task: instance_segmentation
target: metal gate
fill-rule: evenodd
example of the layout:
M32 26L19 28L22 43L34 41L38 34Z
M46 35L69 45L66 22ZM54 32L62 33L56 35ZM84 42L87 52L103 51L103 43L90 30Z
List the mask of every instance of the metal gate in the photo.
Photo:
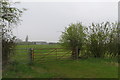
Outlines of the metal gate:
M40 61L51 61L60 60L64 60L69 59L71 55L71 51L67 50L66 50L63 48L42 48L38 49L34 48L30 48L29 50L31 61L35 62Z

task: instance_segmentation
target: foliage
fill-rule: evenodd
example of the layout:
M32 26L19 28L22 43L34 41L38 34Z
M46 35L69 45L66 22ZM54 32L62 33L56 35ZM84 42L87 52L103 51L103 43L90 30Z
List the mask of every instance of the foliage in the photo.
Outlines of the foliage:
M111 27L111 31L108 36L109 38L108 47L107 45L109 54L110 55L113 57L117 57L118 55L118 49L119 51L118 43L119 45L118 37L119 39L118 34L119 34L118 23L111 24L112 28Z
M97 58L104 57L117 57L118 55L119 49L118 45L119 46L118 36L119 32L118 25L119 27L118 23L102 22L104 23L100 23L96 24L92 23L92 25L87 27L83 27L80 23L68 25L70 26L67 28L65 28L65 32L62 32L62 35L60 41L63 46L73 51L72 55L74 54L78 54L76 52L76 47L80 48L81 52L81 54L88 57L92 56Z
M12 29L15 24L16 26L18 22L19 24L20 18L22 14L25 9L19 9L14 7L14 5L15 3L10 2L7 0L1 0L0 3L0 27L1 27L3 32L2 35L2 54L3 60L4 62L2 63L6 63L8 60L8 56L9 58L10 53L13 53L11 52L15 49L13 49L15 45L14 41L15 39L15 37L12 33Z
M63 32L62 33L60 41L61 45L68 49L70 49L72 51L72 55L71 55L73 59L77 59L78 57L78 55L76 51L76 48L81 49L84 42L85 36L84 32L83 31L84 28L81 23L77 23L75 24L70 24L68 28L65 28L65 31Z
M107 23L95 24L93 22L91 26L89 26L88 31L88 40L87 42L89 46L88 45L89 50L94 57L99 57L97 58L101 57L105 57L105 55L109 56L113 55L116 56L117 54L117 48L118 50L117 41L117 23L113 23L105 22Z

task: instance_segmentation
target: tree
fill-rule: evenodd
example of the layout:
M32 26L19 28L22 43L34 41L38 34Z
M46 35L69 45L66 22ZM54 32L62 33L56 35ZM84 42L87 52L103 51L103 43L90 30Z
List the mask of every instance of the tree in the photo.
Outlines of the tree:
M81 23L77 23L75 24L70 24L68 28L65 28L65 31L63 32L62 33L60 40L61 45L67 49L71 50L72 52L71 56L73 60L74 59L77 59L79 55L78 51L79 53L81 49L84 42L85 36L85 34L83 30L84 29Z
M92 23L91 27L90 25L88 29L89 31L88 36L89 50L93 56L97 58L104 57L105 57L105 55L109 56L112 55L116 55L117 53L117 48L118 50L117 46L117 42L116 44L117 40L117 30L116 32L117 28L117 24L115 23L105 22L107 23L96 24Z
M13 6L15 4L11 2L10 2L7 0L1 0L0 3L0 27L2 27L2 58L3 64L6 64L9 59L11 52L12 54L15 46L15 42L14 44L15 37L12 33L13 26L18 24L20 22L20 18L22 14L25 9L19 9Z
M118 33L119 29L117 29L118 25L118 23L112 23L111 26L111 30L108 36L109 37L109 41L107 45L108 45L107 48L108 46L108 51L110 56L113 57L119 56L118 55L118 50L119 50L118 46L119 42L118 44L118 37L119 39L118 35L119 31Z

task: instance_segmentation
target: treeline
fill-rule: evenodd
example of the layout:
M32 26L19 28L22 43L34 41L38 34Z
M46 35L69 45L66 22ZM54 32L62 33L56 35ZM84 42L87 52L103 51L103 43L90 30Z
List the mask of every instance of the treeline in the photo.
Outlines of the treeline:
M97 58L106 57L118 57L119 52L120 54L120 49L119 34L120 30L119 29L119 24L117 23L116 23L105 22L96 24L92 23L91 25L86 27L81 24L82 23L70 24L68 28L65 28L65 31L63 32L62 33L60 40L62 46L68 48L66 49L70 49L72 51L72 55L71 55L73 59L77 59L79 57L93 57Z

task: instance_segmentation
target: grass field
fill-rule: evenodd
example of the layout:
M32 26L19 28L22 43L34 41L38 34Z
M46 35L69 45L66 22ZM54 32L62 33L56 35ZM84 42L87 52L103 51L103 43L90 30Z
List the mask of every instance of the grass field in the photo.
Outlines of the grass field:
M35 62L31 65L28 65L27 62L29 62L28 55L26 50L24 51L18 50L17 52L16 50L16 55L12 57L12 59L14 62L7 66L7 67L3 72L3 78L118 78L118 66L117 59L104 59L98 58L100 59L95 58L81 59L77 60L73 60L69 59L70 55L70 54L67 55L65 59L59 60L53 59L56 58L55 53L50 53L55 55L47 55L49 56L43 59L45 59L44 62L38 61L33 61ZM16 47L17 49L24 48L38 48L36 49L43 48L61 48L61 46L57 45L30 45L28 46L24 45L20 45ZM41 53L44 55L47 54L45 53L50 51L45 51L45 50ZM62 53L58 53L58 56L61 56ZM39 56L35 58L39 59L41 57ZM52 59L54 60L51 60Z

